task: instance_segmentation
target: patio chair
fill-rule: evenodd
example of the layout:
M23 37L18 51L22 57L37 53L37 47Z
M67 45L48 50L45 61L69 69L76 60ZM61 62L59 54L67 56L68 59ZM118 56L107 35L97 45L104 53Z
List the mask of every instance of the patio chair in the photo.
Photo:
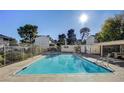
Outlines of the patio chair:
M111 59L111 54L109 52L108 55L105 57L101 57L98 59L97 59L95 63L109 69L111 69L112 72L116 71L111 67L109 63L112 61L113 62L115 62L115 59L114 61L112 57ZM100 60L102 61L99 61Z
M108 60L110 61L108 62L112 63L116 63L123 62L122 60L112 58Z
M112 58L110 53L109 52L107 56L102 58L102 60L107 62L110 63L122 62L123 61L118 59Z
M108 55L105 57L100 57L99 60L103 61L107 61L108 62L110 58L111 60L111 54L109 52Z
M109 52L108 55L105 57L101 57L97 59L95 63L97 63L97 64L105 67L109 67L110 69L109 62L111 58L110 59L111 54ZM100 61L99 62L99 60L100 60ZM106 65L106 63L107 63L107 64Z
M119 52L113 52L114 58L117 58L121 57L121 53Z

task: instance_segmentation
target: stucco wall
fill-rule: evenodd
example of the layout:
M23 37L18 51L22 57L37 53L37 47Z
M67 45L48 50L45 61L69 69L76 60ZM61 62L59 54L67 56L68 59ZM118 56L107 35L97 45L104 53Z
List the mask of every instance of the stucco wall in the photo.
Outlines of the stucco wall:
M94 44L96 45L80 45L81 47L81 53L94 54L100 54L100 45ZM76 45L62 45L61 47L61 51L64 52L75 52L75 49Z
M100 54L100 45L81 45L81 51L82 53L95 54Z
M86 45L81 45L81 52L84 53L86 52Z
M81 53L94 54L100 54L100 45L80 45L81 47ZM75 52L75 49L76 45L62 45L61 47L61 51L64 52Z
M91 45L91 53L94 54L100 54L100 45Z
M61 47L61 51L64 52L75 52L75 47L74 49L75 45L62 45Z
M91 54L91 45L86 45L86 52L87 54Z

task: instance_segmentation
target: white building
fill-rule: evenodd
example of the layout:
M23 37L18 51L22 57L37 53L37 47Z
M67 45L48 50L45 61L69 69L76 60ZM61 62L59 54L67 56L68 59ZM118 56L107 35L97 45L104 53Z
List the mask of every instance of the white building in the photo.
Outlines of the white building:
M9 46L11 41L15 41L15 39L4 35L0 34L0 47L7 46Z
M96 40L94 35L90 35L86 40L86 45L91 45L97 43L97 40Z
M93 52L94 51L94 53L98 54L97 53L96 51L95 53L94 48L95 50L95 46L94 46L97 42L97 41L94 35L90 35L86 40L86 45L81 47L85 47L83 48L86 54L87 52L89 54Z
M50 48L50 44L52 44L52 41L51 41L49 36L41 35L39 36L35 39L35 43L33 44L40 46L40 47L45 49Z

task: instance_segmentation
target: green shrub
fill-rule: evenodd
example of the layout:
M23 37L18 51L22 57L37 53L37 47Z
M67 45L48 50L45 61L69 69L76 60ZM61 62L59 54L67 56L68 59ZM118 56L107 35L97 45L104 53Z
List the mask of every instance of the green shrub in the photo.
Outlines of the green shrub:
M40 54L45 50L37 46L32 46L34 47L31 47L26 50L25 51L25 52L28 56L29 57L35 56Z
M78 53L82 52L81 51L81 47L80 46L76 46L75 48L75 52Z
M11 52L12 51L6 53L6 60L9 61L14 62L21 61L27 58L27 55L24 53L19 52L21 51L15 51Z
M1 54L0 56L0 65L2 65L4 60Z

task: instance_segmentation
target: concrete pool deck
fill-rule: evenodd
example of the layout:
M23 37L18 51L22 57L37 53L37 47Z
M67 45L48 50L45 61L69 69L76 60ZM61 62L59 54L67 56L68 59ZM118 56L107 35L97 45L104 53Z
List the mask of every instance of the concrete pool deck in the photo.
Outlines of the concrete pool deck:
M116 66L116 65L109 64L111 68L115 70L115 72L111 73L106 73L102 74L104 73L98 74L100 73L95 74L90 73L74 74L51 74L47 75L49 74L35 75L17 75L13 74L15 73L24 67L39 59L45 56L40 55L35 57L34 57L24 61L16 63L0 68L0 82L123 82L124 80L124 68ZM86 59L93 61L94 61L97 59L91 58L90 57Z

